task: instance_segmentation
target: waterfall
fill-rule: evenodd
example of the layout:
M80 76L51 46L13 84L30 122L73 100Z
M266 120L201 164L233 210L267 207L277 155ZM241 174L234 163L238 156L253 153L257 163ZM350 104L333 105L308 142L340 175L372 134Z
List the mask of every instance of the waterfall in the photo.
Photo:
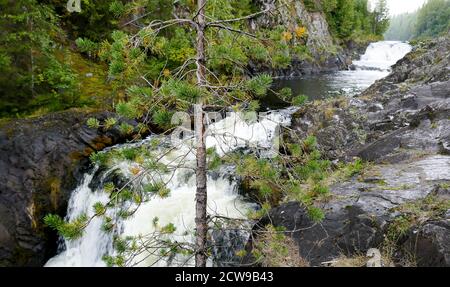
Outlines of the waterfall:
M48 261L45 266L106 266L101 257L105 255L114 255L113 238L116 234L122 237L144 235L154 231L153 219L157 217L161 226L172 223L176 226L176 231L171 239L181 242L189 242L194 243L193 231L195 226L195 173L193 169L195 165L195 154L191 148L194 143L192 138L175 147L167 136L154 152L164 155L160 161L166 164L183 165L172 174L163 175L168 182L168 187L171 191L170 196L166 198L155 197L141 205L137 211L131 218L121 219L117 214L118 210L114 208L108 211L107 215L115 219L117 224L113 233L102 231L102 218L95 217L86 228L82 237L71 241L64 240L63 251ZM227 117L209 125L206 141L207 148L215 147L218 154L223 155L238 149L244 149L250 147L257 147L268 156L277 135L277 130L280 125L290 125L290 114L296 109L290 109L266 113L257 118L255 114L246 115L239 113L228 113ZM116 161L106 171L95 167L85 175L81 183L74 191L69 201L67 219L72 220L83 214L90 216L94 215L93 205L97 202L106 203L109 199L109 195L102 190L101 184L95 184L95 177L101 177L100 182L104 181L110 175L117 172L128 180L134 176L130 170L137 165L134 161ZM256 206L247 201L238 194L237 181L233 176L233 167L225 166L217 172L208 174L207 182L208 198L208 212L233 218L245 218L248 211ZM130 263L134 266L165 266L169 263L143 252ZM141 142L137 143L119 145L108 149L113 150L139 146L151 149L151 140L158 136L151 136ZM180 256L173 265L192 266L193 262L192 258ZM249 236L244 231L241 242L243 247ZM143 182L149 181L150 177L144 177ZM214 265L210 260L209 265Z
M71 241L63 240L60 253L48 261L46 266L104 266L103 255L114 255L113 240L114 236L136 236L152 233L155 228L152 222L157 217L161 226L172 222L177 229L171 238L180 242L194 242L193 232L195 225L195 168L194 138L190 138L175 145L177 136L169 136L163 137L153 135L141 142L118 145L103 151L106 152L133 147L143 147L151 151L155 156L162 155L161 161L165 164L176 166L183 164L174 173L159 175L166 181L171 192L168 198L154 198L143 203L132 217L121 220L116 207L108 211L108 215L117 222L113 233L102 232L102 219L94 218L87 227L82 237ZM222 155L238 150L258 149L260 156L271 157L279 128L290 124L291 114L297 109L293 107L287 109L269 112L261 115L229 112L224 119L217 119L208 125L206 144L208 148L215 147L217 154ZM391 66L412 49L407 43L382 41L370 45L360 60L354 62L357 71L342 71L328 75L320 83L314 82L309 87L310 89L322 86L329 90L320 93L342 90L348 95L353 88L356 94L371 85L374 81L387 75ZM93 205L98 202L106 203L110 196L104 191L102 185L114 174L118 173L127 180L133 177L132 169L138 167L138 163L128 160L117 160L106 170L94 166L72 193L68 206L67 219L72 220L83 214L94 215ZM218 171L208 173L207 183L208 195L208 212L234 218L245 218L248 211L256 206L238 194L238 181L233 174L233 166L224 166ZM130 264L134 266L191 266L193 262L192 258L181 256L174 262L158 261L156 257L143 253ZM219 241L224 242L229 238L242 237L239 244L245 244L248 234L242 232L238 234L224 234ZM154 138L160 138L161 143L155 148L151 143ZM142 178L143 183L151 181L152 173ZM219 252L213 249L213 254ZM215 264L210 260L209 265Z
M408 43L396 41L381 41L379 42L371 43L366 50L364 55L361 56L360 60L353 61L353 65L360 70L375 70L386 71L399 60L411 51L412 47Z

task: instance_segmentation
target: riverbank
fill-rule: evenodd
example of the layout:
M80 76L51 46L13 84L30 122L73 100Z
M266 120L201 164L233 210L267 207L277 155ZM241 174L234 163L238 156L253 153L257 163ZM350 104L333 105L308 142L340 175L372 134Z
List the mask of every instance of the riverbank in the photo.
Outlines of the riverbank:
M359 96L352 98L339 98L307 104L296 112L293 118L292 131L285 133L288 143L313 134L317 139L317 146L323 156L335 163L353 161L355 156L361 158L364 164L347 178L339 174L331 178L329 186L331 196L325 202L316 202L317 206L326 211L325 219L319 224L313 224L302 206L295 202L286 203L272 210L259 224L264 226L270 221L273 225L285 228L286 234L292 237L299 250L299 256L313 266L333 265L338 266L365 264L369 260L365 256L369 248L377 248L381 253L381 261L384 266L450 266L450 158L450 97L450 39L448 34L430 42L421 44L395 65L391 74L373 85Z

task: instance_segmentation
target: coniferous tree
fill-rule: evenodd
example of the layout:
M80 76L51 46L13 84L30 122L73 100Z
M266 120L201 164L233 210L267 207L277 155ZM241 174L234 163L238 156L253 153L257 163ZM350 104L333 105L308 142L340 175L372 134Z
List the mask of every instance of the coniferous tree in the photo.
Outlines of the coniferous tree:
M373 29L373 33L376 35L382 35L387 29L389 25L389 11L388 9L386 0L378 0L375 5L373 13L373 23L372 25Z
M428 37L436 36L443 32L447 31L450 27L450 0L428 0L424 5L419 11L417 17L417 22L415 28L415 36L417 37L421 36Z
M21 0L15 1L1 0L0 31L0 103L0 115L8 115L26 112L35 109L41 105L48 105L56 109L72 104L77 100L75 91L76 85L76 78L73 74L70 67L63 61L65 53L63 49L59 49L58 37L62 34L57 24L57 16L51 7L44 4L40 5L34 0Z

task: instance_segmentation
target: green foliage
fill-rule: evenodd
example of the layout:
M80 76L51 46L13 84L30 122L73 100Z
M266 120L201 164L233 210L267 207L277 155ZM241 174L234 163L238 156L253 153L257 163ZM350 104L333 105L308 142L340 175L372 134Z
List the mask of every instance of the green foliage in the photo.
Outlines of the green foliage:
M416 31L415 27L417 22L417 11L412 13L408 13L397 15L391 18L389 27L384 36L385 40L394 40L407 41L411 40L414 36Z
M387 5L385 0L378 0L375 2L375 7L372 12L368 10L368 0L326 0L322 2L323 9L327 17L327 21L333 34L342 39L346 39L365 38L370 35L382 36L389 24Z
M158 110L154 113L152 118L153 122L159 126L164 129L168 129L172 127L171 121L173 114L172 112L166 110L160 109L162 110Z
M105 183L103 187L104 192L108 193L112 193L115 189L115 185L111 182L107 182L109 183Z
M312 190L315 195L325 195L329 194L329 190L328 187L324 186L321 184L318 184L314 185L314 186Z
M91 162L100 166L105 166L108 160L108 156L106 153L102 152L93 152L89 157Z
M88 217L86 215L82 215L78 217L74 220L70 222L65 222L59 215L49 214L44 217L44 223L53 229L57 231L62 236L66 238L71 240L76 239L82 236L83 232L83 228L84 228L88 221Z
M135 108L132 103L128 102L119 102L116 106L116 112L120 115L124 117L129 118L131 119L136 117L137 116L137 112Z
M347 178L350 178L361 173L365 167L365 165L361 159L359 157L352 162L347 164L343 167L344 172L344 176Z
M215 170L219 168L222 163L222 159L221 158L217 153L215 149L216 148L211 148L207 149L207 158L208 170Z
M246 43L236 43L235 37L229 33L224 31L218 32L219 39L214 45L210 45L208 51L209 57L208 64L215 70L222 73L231 74L234 72L238 72L240 73L242 69L235 63L247 63L248 57L244 48ZM256 55L256 57L261 57L261 54L260 55ZM258 51L262 53L264 52Z
M176 228L174 224L172 223L170 223L165 226L161 228L161 232L168 234L171 234L175 232L176 230Z
M152 194L157 195L162 198L165 198L169 196L170 195L170 191L163 182L155 182L153 183L147 184L143 186L143 190L144 192Z
M309 98L305 95L301 95L294 97L292 100L292 104L295 106L300 106L304 104L308 99Z
M113 15L117 18L121 16L126 12L126 8L124 4L120 1L118 1L116 0L111 3L110 2L109 11L113 13Z
M257 197L262 204L262 209L249 215L252 218L265 215L269 207L275 205L281 200L296 200L303 204L309 210L311 207L311 215L314 220L321 220L323 216L319 209L314 207L314 203L318 200L326 200L329 196L329 191L328 184L326 180L331 171L329 161L321 159L321 155L317 148L317 139L313 136L309 136L299 143L291 144L287 144L288 152L288 159L281 156L269 159L259 159L252 155L246 155L238 154L231 157L231 161L236 167L236 171L238 175L246 179L249 183L244 185L251 190L257 191ZM226 161L230 160L228 157Z
M298 246L294 240L289 236L284 234L285 229L281 227L276 227L272 225L268 225L258 232L258 236L255 238L251 254L254 258L256 262L264 267L304 267L309 266L307 262L298 255ZM246 254L245 250L239 251L238 256L245 256Z
M76 82L68 66L55 54L59 53L64 57L65 52L56 48L56 36L63 32L58 28L56 14L49 5L38 5L37 1L25 0L1 2L2 12L0 19L1 34L0 41L0 60L3 64L14 63L13 65L2 65L0 76L0 115L14 115L20 113L27 113L36 109L39 105L46 104L51 105L55 110L68 101L74 101L75 97L71 90ZM58 89L70 89L62 94L57 94Z
M307 136L303 142L304 149L310 151L312 151L317 145L317 140L315 136L310 135L308 136Z
M94 118L89 118L86 123L89 128L98 129L100 127L100 123L98 119Z
M113 230L114 224L112 218L108 217L104 217L104 218L101 229L103 230L101 231L107 232L111 232Z
M139 154L138 149L134 148L122 148L120 151L120 155L127 160L132 161L134 161L138 154Z
M316 2L317 1L311 0L303 0L303 2L308 11L312 12L316 12L319 11L319 7L316 6L318 6Z
M319 222L323 220L325 217L325 215L322 209L319 208L314 206L310 206L308 209L308 212L309 218L315 222Z
M269 75L265 74L261 74L261 75L256 76L248 81L247 81L246 85L248 90L250 91L256 96L260 97L266 95L267 91L270 87L272 83L272 77Z
M134 129L135 128L131 125L125 122L122 122L119 127L120 132L124 135L131 135L133 133Z
M180 81L171 79L164 83L161 89L161 92L166 95L175 97L175 98L183 101L187 101L193 104L197 99L201 97L203 92L201 89L196 86L184 81Z
M283 88L279 91L280 98L286 101L287 100L291 99L292 97L292 92L291 88L287 87Z
M74 39L80 52L107 67L108 76L101 79L109 87L116 98L111 102L119 116L146 121L136 128L143 131L148 123L168 131L172 127L171 120L174 111L192 112L192 104L201 99L205 105L231 107L236 110L244 109L259 110L259 103L255 99L266 95L272 84L272 77L264 74L248 79L247 67L252 66L279 69L287 68L293 60L312 60L311 54L306 45L309 33L299 22L297 27L278 26L251 31L247 21L231 23L230 27L257 34L263 41L210 26L207 31L206 76L211 85L198 86L195 71L195 35L190 28L180 25L169 25L161 31L152 30L148 24L172 18L174 3L168 0L142 1L116 1L109 1L84 1L83 12L78 15L69 15L58 10L60 18L51 19L56 31L58 24L79 24L68 27L70 42ZM321 221L325 214L313 204L330 194L324 180L331 163L322 159L315 138L311 136L288 146L288 155L278 155L271 158L258 158L259 151L253 150L245 155L237 153L220 157L215 150L208 149L208 170L216 169L224 162L235 164L237 173L247 180L251 189L255 189L261 201L261 209L250 215L253 219L268 213L271 207L288 198L294 198L303 204L314 221ZM103 189L112 200L107 204L98 202L92 207L96 215L103 218L102 229L107 232L114 232L114 220L105 215L108 208L118 207L117 216L126 220L136 212L129 205L139 205L155 196L166 198L171 192L163 182L153 182L146 184L141 183L132 186L116 187L111 183L104 184ZM367 33L373 26L367 24L364 9L357 3L368 3L361 0L328 0L324 1L304 1L308 9L324 10L333 22L332 29L340 38L351 38L356 32ZM70 75L70 67L65 65L63 57L52 59L58 42L51 37L36 37L49 43L35 42L33 48L40 51L36 55L42 56L47 49L50 53L41 59L42 66L35 81L51 92L42 94L46 97L58 97L77 85L77 77ZM106 153L93 153L90 157L93 162L102 165L117 159L134 161L130 172L134 175L142 175L144 170L167 172L168 167L154 159L151 152L138 148L126 148ZM229 19L246 15L259 10L251 0L209 0L206 7L208 16L212 19ZM128 258L136 248L136 238L114 238L114 248L118 254L104 256L105 263L112 266L124 266ZM88 219L83 216L69 224L60 218L49 215L47 219L49 225L70 238L77 238ZM191 252L164 237L159 249L162 256ZM116 118L109 118L101 123L96 119L89 119L87 124L93 128L110 129L119 124ZM303 105L308 99L303 95L292 98L292 91L283 88L280 92L282 98L296 105ZM178 9L188 16L194 16L196 9L194 1L177 1ZM153 223L158 237L173 234L176 230L173 223L160 227L156 218ZM4 51L0 48L0 63L7 65L16 60L9 51ZM279 255L286 256L289 252L281 243L268 247ZM118 128L122 133L128 135L134 132L134 127L122 121ZM277 228L274 235L275 241L285 242L286 238ZM161 144L155 141L151 145L155 148ZM84 29L81 20L87 22Z
M418 37L430 37L437 36L442 33L448 31L450 27L450 0L428 0L422 8L418 11L416 27L415 36Z
M82 13L69 13L65 8L67 1L63 0L48 0L44 1L28 0L8 1L4 0L0 2L2 13L0 20L2 35L0 42L0 116L12 116L19 117L31 115L39 115L68 108L100 105L104 108L111 104L105 105L104 98L110 99L115 96L106 82L105 67L102 63L94 62L82 57L71 48L75 39L80 51L94 59L97 55L97 47L103 46L103 42L107 42L111 28L114 24L109 25L110 17L108 10L109 4L107 0L97 4L92 1L84 1Z
M65 8L67 4L67 0L46 0L45 2L55 10L58 14L60 21L67 31L69 37L73 39L80 38L86 38L98 42L109 37L110 32L117 27L118 22L114 14L110 12L111 1L101 1L85 0L81 1L82 8L80 13L70 13Z
M106 208L104 204L100 202L96 202L93 207L94 210L96 215L101 215L105 213L106 212Z
M88 39L84 38L78 38L75 42L78 48L81 52L86 53L91 56L95 53L98 48L98 45L92 41Z
M117 121L117 119L113 118L107 118L104 123L104 126L106 130L108 130L112 128L116 125Z

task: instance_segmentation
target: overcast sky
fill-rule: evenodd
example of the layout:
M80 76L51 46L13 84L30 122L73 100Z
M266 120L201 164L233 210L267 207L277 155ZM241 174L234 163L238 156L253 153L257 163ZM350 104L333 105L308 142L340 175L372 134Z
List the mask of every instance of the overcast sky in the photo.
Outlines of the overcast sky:
M389 10L391 15L395 15L404 13L408 12L412 12L416 10L422 6L426 1L427 0L387 0L388 6L389 6ZM376 2L376 0L371 0L372 2Z

